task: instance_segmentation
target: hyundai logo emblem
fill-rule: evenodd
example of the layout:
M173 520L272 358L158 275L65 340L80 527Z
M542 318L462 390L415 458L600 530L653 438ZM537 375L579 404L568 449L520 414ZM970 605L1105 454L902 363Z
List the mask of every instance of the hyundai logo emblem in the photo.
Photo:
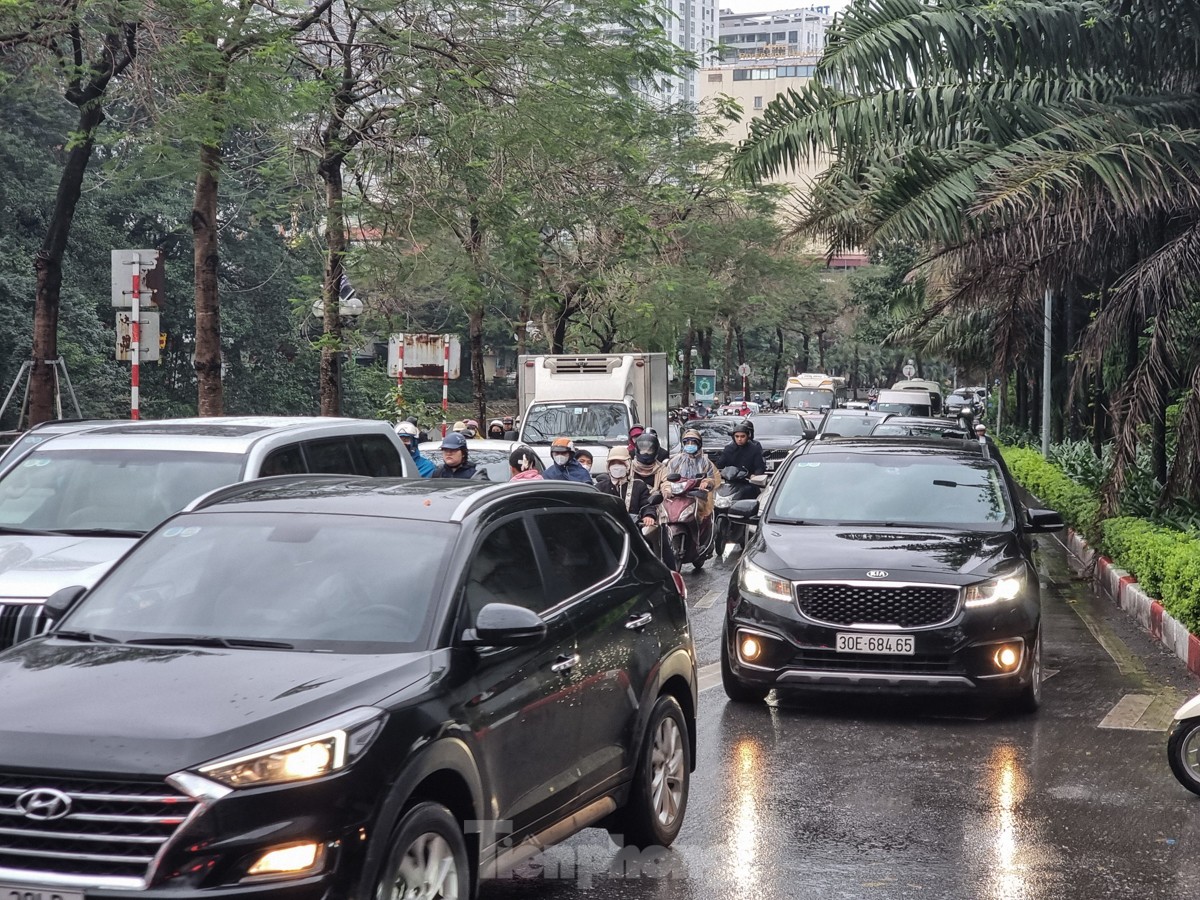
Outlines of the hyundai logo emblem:
M888 577L889 573L883 570L870 570L865 574L870 578L879 579Z
M15 803L16 809L28 819L39 821L49 821L63 818L70 812L72 804L70 796L56 789L48 788L39 788L27 791L18 796Z

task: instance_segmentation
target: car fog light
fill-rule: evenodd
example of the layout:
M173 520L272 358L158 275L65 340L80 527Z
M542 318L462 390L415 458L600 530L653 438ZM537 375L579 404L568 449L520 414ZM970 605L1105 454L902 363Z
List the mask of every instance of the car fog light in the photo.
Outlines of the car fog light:
M740 651L742 658L748 661L752 661L756 659L761 655L762 649L761 644L755 638L747 636L742 638L740 647Z
M262 855L247 871L247 876L254 877L303 874L317 869L324 863L324 846L316 842L305 842L273 848Z
M1019 649L1011 645L1002 645L993 656L993 660L997 668L1003 671L1010 671L1015 668L1020 658Z

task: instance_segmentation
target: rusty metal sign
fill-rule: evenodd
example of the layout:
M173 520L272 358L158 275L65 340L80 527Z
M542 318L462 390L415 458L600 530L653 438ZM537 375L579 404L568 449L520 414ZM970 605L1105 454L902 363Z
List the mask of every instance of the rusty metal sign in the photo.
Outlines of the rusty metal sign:
M437 380L443 379L447 361L446 356L447 344L449 351L449 379L457 379L460 375L461 346L458 337L454 335L407 333L390 335L388 349L388 375L395 378L401 375L406 378Z

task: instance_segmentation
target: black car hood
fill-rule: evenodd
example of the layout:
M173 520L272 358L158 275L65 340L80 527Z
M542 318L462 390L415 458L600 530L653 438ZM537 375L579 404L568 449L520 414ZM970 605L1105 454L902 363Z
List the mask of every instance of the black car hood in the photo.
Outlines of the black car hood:
M346 655L287 651L206 649L70 643L47 636L17 646L0 656L0 770L30 769L101 774L163 776L257 744L355 707L376 704L430 672L432 654Z
M824 579L855 580L876 577L891 580L915 580L960 585L969 583L1011 566L1022 559L1013 533L964 531L941 528L887 528L856 526L804 526L764 523L759 529L760 542L755 545L752 559L755 564L790 580ZM867 576L868 572L887 572L883 575Z

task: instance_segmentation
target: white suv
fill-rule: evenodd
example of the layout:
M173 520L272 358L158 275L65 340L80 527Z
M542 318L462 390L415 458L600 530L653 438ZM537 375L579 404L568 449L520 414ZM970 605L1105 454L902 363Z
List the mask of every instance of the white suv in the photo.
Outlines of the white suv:
M55 436L32 447L0 473L0 649L39 633L45 625L41 607L45 599L64 586L94 584L140 536L199 496L224 485L271 475L320 473L416 477L415 463L388 423L380 421L328 418L225 417L114 423Z

